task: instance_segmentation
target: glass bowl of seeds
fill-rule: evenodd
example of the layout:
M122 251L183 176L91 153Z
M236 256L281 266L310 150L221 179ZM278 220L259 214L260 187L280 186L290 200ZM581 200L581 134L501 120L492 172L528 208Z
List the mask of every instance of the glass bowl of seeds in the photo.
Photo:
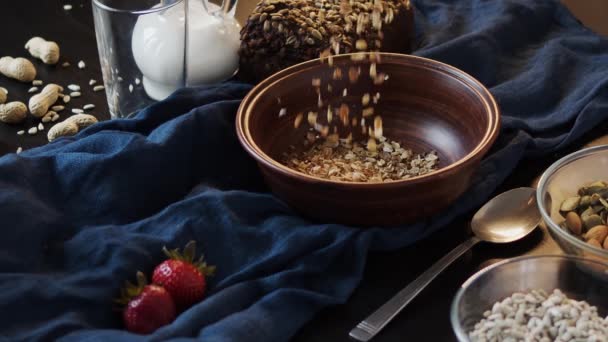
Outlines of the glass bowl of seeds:
M485 268L469 278L458 291L452 304L450 317L453 329L459 341L588 341L608 341L608 298L605 291L608 286L608 264L594 260L573 256L544 256L521 257L502 261Z
M550 234L564 252L568 254L576 255L608 262L608 145L602 145L581 150L568 155L557 161L546 170L539 181L537 192L537 203L542 215L544 223Z
M320 221L361 226L395 226L433 215L451 204L468 188L472 175L498 135L500 116L496 102L488 90L471 76L453 67L433 60L408 55L372 52L337 55L324 54L319 58L290 67L271 76L254 87L239 106L236 122L237 136L245 149L256 161L272 192L303 215Z

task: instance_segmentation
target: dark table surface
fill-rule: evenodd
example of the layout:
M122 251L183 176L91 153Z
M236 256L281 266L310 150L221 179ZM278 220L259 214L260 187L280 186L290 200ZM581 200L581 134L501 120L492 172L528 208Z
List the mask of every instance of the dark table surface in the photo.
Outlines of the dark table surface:
M61 114L67 116L71 108L82 108L83 104L92 103L97 107L92 111L101 121L109 118L105 92L93 92L88 83L91 78L102 82L93 26L90 1L22 0L0 2L0 32L4 32L0 55L29 57L24 47L26 41L34 35L58 42L61 48L61 60L57 66L47 66L38 61L34 62L38 71L37 79L66 86L73 83L82 86L82 97L72 100ZM411 247L388 253L374 253L369 256L364 276L358 288L347 303L323 310L296 334L293 341L337 341L348 340L348 333L355 325L405 286L433 263L466 238L468 222L472 212L453 223L450 227ZM449 310L454 294L462 283L475 272L492 263L515 256L540 254L556 254L561 252L543 229L539 229L523 240L509 245L497 245L481 244L463 256L444 272L377 336L375 341L455 341L449 319ZM535 179L548 165L561 156L587 144L597 144L604 141L603 135L608 125L602 125L569 150L537 160L524 160L498 192L514 187L532 185ZM37 125L37 121L30 117L25 123L17 125L0 124L0 155L14 151L20 146L26 149L46 143L46 131L32 136L28 135L18 136L16 132ZM9 89L9 101L28 101L30 94L26 93L32 84L20 83L0 76L0 86ZM80 59L86 63L86 69L78 69L76 65ZM66 12L62 6L69 2L74 8ZM66 68L60 66L65 60L72 64ZM251 2L243 1L245 6L251 6ZM600 140L589 142L596 137Z

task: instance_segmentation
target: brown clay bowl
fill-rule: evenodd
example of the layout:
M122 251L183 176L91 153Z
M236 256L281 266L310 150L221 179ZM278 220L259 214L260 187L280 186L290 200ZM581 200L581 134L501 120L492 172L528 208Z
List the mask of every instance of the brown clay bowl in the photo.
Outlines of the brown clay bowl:
M432 215L455 201L469 186L472 175L498 135L500 116L498 106L489 91L471 76L453 67L436 61L409 55L382 53L378 71L388 74L390 78L380 86L373 86L371 81L350 85L346 77L343 83L332 81L334 95L325 100L342 101L342 88L348 87L346 101L360 104L361 95L372 88L382 94L375 111L383 117L385 136L399 142L417 152L437 151L440 160L439 169L425 175L404 180L381 183L362 183L328 180L307 175L289 168L278 161L290 145L300 146L308 129L304 123L296 130L293 123L296 113L317 110L317 94L312 86L312 78L321 78L324 85L332 79L332 68L316 59L280 71L258 84L243 100L237 114L236 127L239 140L246 150L258 163L261 171L273 193L303 215L328 223L340 223L361 226L395 226ZM348 55L334 56L334 66L342 67L344 74L353 63ZM281 117L277 115L283 107L287 109L287 114ZM363 71L369 70L369 64L360 64Z

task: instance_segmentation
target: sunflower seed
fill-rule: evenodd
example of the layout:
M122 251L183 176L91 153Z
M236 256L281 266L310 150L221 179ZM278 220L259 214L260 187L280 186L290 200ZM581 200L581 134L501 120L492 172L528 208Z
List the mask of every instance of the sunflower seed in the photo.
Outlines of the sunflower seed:
M63 4L63 9L66 11L68 11L72 9L73 8L71 4L65 4L64 6Z
M33 82L32 80L32 85L35 86L39 86L43 85L43 81L41 80L34 80Z
M96 84L98 82L94 79L90 79L89 84L89 86L92 86Z
M22 135L26 132L23 130L19 130L17 133L17 135Z
M39 88L37 87L32 87L28 89L28 93L33 93L37 92Z
M64 95L62 98L63 102L67 104L68 103L70 102L71 98L69 95Z
M98 85L94 87L93 90L95 92L100 91L105 89L106 88L102 85Z
M77 91L73 91L75 92L72 92L68 95L72 98L76 98L81 96L81 93Z
M94 104L87 104L83 106L83 109L86 110L90 110L96 107L95 106Z
M84 69L86 66L85 62L81 60L80 60L77 65L79 69Z
M64 62L63 64L62 62L62 67L64 67L65 68L70 66L70 63L68 62Z
M80 114L84 112L82 109L74 108L70 111L75 114Z
M31 135L35 135L38 131L37 127L30 127L32 128L28 129L28 134Z
M56 106L52 106L51 109L52 111L59 112L65 109L66 108L62 105L54 105Z
M23 148L22 147L18 147L16 151L16 154L20 154L23 150Z
M43 131L44 129L44 127L42 123L39 123L37 129L38 127L38 131Z

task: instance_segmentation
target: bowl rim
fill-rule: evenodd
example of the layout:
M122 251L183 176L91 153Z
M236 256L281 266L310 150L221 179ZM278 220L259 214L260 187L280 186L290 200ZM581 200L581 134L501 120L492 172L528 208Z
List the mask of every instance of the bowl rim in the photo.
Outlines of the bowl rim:
M545 191L549 178L558 170L562 167L581 158L594 154L600 151L608 151L608 144L603 144L603 145L588 147L569 154L561 158L553 163L544 171L539 180L536 193L536 201L542 218L549 230L555 233L573 245L601 257L608 258L608 250L601 249L590 245L578 239L557 225L553 220L548 212L544 208L542 195Z
M254 141L249 130L249 118L252 114L250 103L256 103L266 92L269 88L291 76L293 71L309 68L321 64L321 59L317 58L293 65L270 76L258 84L246 95L237 111L236 125L237 135L239 140L249 154L259 163L287 177L294 177L303 182L360 188L392 187L397 184L414 184L423 182L435 177L447 177L453 170L483 157L491 147L498 136L501 125L501 113L496 100L491 93L484 85L471 75L457 68L442 62L427 58L407 54L380 52L381 59L402 59L413 61L415 66L422 67L431 67L436 71L444 73L467 86L483 103L489 118L484 136L476 146L468 153L457 161L439 169L420 176L412 177L408 179L366 183L362 182L332 180L309 175L292 169L267 155ZM334 55L334 60L350 59L354 53ZM372 54L368 52L364 54Z
M506 259L487 266L476 272L464 281L455 295L450 308L450 320L453 331L459 341L464 342L470 341L468 334L460 324L458 308L460 302L466 290L477 280L484 275L504 265L516 263L527 260L538 259L563 259L572 262L572 261L596 264L605 268L608 268L608 263L593 259L573 255L563 254L544 254L542 255L530 255L511 258Z

